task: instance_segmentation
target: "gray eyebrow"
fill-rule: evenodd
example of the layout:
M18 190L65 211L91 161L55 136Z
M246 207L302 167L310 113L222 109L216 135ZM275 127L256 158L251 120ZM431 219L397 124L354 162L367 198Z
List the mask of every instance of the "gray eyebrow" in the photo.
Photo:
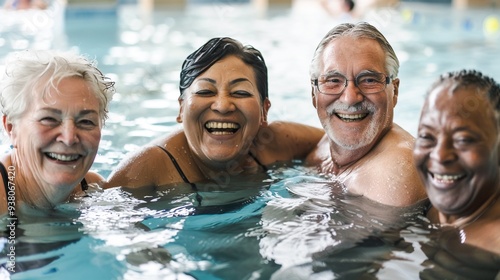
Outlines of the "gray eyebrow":
M81 110L78 115L79 116L87 115L90 114L94 114L94 113L98 115L98 112L95 110L88 109L86 110ZM62 114L62 111L58 109L47 107L42 108L40 109L43 110L51 112L57 114Z

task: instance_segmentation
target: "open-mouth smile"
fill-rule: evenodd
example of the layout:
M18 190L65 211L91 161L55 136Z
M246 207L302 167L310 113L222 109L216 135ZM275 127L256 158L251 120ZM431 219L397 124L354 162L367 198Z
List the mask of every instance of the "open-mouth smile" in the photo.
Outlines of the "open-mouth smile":
M430 176L432 177L434 181L439 183L442 184L452 184L462 179L467 175L465 174L440 174L429 172Z
M228 135L236 133L239 130L240 126L239 124L231 122L219 122L212 121L205 123L205 127L209 133L217 135Z
M78 160L81 156L82 155L76 154L61 154L50 152L48 152L44 154L49 158L53 160L64 162L72 162Z
M346 114L336 113L335 115L343 121L347 122L351 122L360 121L364 119L368 116L368 113L358 114Z

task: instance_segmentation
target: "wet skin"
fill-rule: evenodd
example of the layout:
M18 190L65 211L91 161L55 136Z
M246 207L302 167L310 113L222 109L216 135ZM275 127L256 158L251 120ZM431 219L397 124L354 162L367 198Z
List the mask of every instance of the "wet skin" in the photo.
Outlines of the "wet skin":
M330 140L330 148L337 164L341 166L357 161L376 145L385 134L391 129L393 118L393 109L397 102L399 79L392 80L382 92L370 94L364 94L357 88L352 80L362 71L370 71L387 74L385 67L385 55L382 49L374 40L345 37L342 37L331 41L322 54L320 72L323 76L335 72L341 73L350 81L342 93L335 95L328 95L320 93L315 90L313 94L313 104L317 110L318 116Z
M265 119L270 104L268 100L263 108L256 82L253 68L234 56L229 56L220 60L195 79L191 86L185 91L180 101L180 112L177 120L183 123L186 137L192 152L198 160L209 166L224 165L229 161L247 154L251 141L255 138Z
M101 118L99 114L99 102L83 79L71 77L62 79L56 89L51 89L50 94L44 99L41 94L35 94L24 115L18 120L8 124L4 118L5 125L15 149L12 158L12 163L17 166L17 183L26 186L39 185L44 198L48 201L58 201L66 197L82 179L90 168L97 153L101 135Z
M450 91L450 85L446 84L434 89L430 94L423 108L414 151L414 157L419 173L425 184L430 199L433 205L447 217L448 222L452 222L461 216L466 216L474 212L489 198L494 194L499 177L498 162L498 130L496 118L492 107L486 97L482 94L474 94L473 89L463 88L454 91Z

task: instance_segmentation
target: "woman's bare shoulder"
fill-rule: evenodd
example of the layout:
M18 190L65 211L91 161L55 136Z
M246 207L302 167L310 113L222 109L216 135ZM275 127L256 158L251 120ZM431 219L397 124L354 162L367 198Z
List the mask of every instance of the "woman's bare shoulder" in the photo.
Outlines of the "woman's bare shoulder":
M112 172L104 186L108 188L117 186L138 187L157 185L164 181L164 177L169 175L167 171L173 168L172 162L166 151L178 159L177 151L182 148L188 149L187 142L183 130L179 130L167 135L157 138L136 150L129 153L118 165Z

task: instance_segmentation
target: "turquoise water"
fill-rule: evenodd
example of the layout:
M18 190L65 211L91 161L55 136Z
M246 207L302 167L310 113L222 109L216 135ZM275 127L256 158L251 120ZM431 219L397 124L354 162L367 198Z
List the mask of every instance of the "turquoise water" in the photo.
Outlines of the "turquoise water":
M168 191L159 190L130 192L114 189L96 193L58 208L49 217L23 220L16 241L16 268L30 268L15 275L21 279L166 279L272 279L284 279L290 270L314 277L313 270L321 269L320 280L327 275L346 275L352 277L375 275L381 271L389 277L399 275L399 268L382 270L381 264L392 260L391 253L401 252L400 258L406 254L408 259L401 261L412 268L414 278L422 267L410 258L418 258L403 249L415 245L401 239L399 228L408 224L418 224L421 229L426 223L420 215L422 208L400 210L381 206L359 197L347 197L341 189L323 179L307 175L308 171L301 168L283 167L272 172L269 179L244 185L237 183L226 190L199 191L204 203L200 207L192 194L169 196ZM351 254L351 266L327 266L329 258L340 254Z
M199 187L203 202L200 206L192 193L171 193L168 189L133 191L115 189L94 192L89 196L61 206L47 217L26 217L17 236L16 265L26 271L14 275L13 279L350 279L418 279L435 267L426 254L425 244L431 244L439 230L426 222L420 206L413 209L394 209L375 204L362 198L345 195L342 188L304 168L291 164L272 171L267 176L221 186L208 185ZM102 70L116 80L117 91L103 135L100 150L93 169L106 177L126 153L179 126L175 121L178 110L178 75L183 59L212 36L231 36L262 51L269 67L271 108L269 118L295 121L320 126L311 103L308 76L309 63L318 41L338 21L329 17L318 7L299 1L293 9L273 9L264 14L246 4L229 4L191 5L181 10L159 10L147 16L134 6L125 5L97 10L80 9L56 7L37 13L0 13L0 66L7 52L28 47L74 49L97 59ZM394 120L414 135L424 93L430 83L442 72L464 68L475 68L499 80L500 31L484 25L490 16L498 19L499 10L483 10L453 11L449 6L404 4L397 9L384 9L368 16L367 20L379 27L393 45L401 61L401 88ZM4 235L0 243L7 251L8 235ZM9 260L0 255L0 264Z

